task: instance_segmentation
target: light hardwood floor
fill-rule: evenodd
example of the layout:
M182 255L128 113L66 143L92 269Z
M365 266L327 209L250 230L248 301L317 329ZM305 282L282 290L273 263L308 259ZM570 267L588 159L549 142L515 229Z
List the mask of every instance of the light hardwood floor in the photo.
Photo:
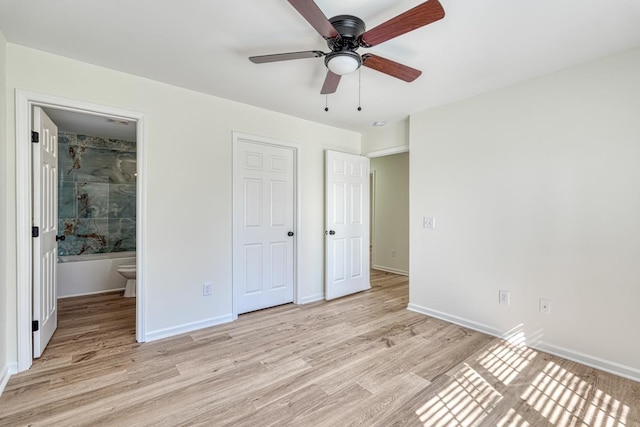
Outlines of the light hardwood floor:
M5 426L121 426L259 426L436 425L539 426L640 426L640 384L407 310L408 284L406 277L373 271L372 290L330 302L321 302L302 306L288 305L243 315L235 322L151 343L136 344L134 332L135 302L114 293L59 301L59 328L43 355L29 371L13 376L0 399L0 425Z

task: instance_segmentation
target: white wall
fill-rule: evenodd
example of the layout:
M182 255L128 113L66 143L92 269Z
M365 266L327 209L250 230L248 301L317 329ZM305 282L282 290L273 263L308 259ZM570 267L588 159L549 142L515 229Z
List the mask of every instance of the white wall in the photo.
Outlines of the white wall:
M399 122L386 124L385 126L372 128L370 131L362 135L362 154L367 155L373 153L379 155L383 153L390 154L390 152L402 152L397 150L400 149L406 151L409 146L409 135L410 121L408 117L407 119Z
M373 250L372 267L378 269L403 274L409 274L409 152L397 154L370 159L370 168L375 177L375 188L373 212L374 216L374 223L372 233Z
M304 274L301 285L303 297L323 294L323 149L330 149L354 153L360 153L360 134L330 127L99 67L8 43L8 90L12 93L16 88L146 113L148 126L146 216L138 220L146 222L147 310L147 333L160 334L187 325L231 315L232 193L232 130L301 144L302 149L302 224L304 235L301 264ZM15 312L8 322L11 359L16 360ZM7 163L15 163L14 130L9 125ZM12 250L8 257L8 265L15 265L15 232L7 239ZM206 281L214 282L214 296L202 297L202 283ZM15 188L15 168L10 166L8 188ZM9 304L15 305L16 289L9 287ZM7 123L13 124L16 119L11 105ZM14 214L6 223L12 231L16 219ZM15 283L15 268L9 271L9 283ZM15 206L15 195L8 197L11 211Z
M57 299L63 298L101 293L125 289L128 280L118 272L118 268L122 265L136 265L135 252L122 253L108 254L96 256L84 256L87 260L81 260L61 262L57 262ZM123 257L120 255L128 255Z
M410 301L412 308L497 333L517 328L525 332L530 342L544 349L640 379L640 345L636 329L640 322L640 127L640 50L636 50L411 116L411 280ZM511 291L511 306L498 305L498 289ZM551 299L551 315L538 313L539 297ZM436 230L422 228L422 216L436 216Z
M8 185L9 177L8 173L10 160L7 155L7 138L6 113L8 102L6 94L7 80L6 76L7 44L4 35L0 31L0 165L0 253L5 254L11 249L7 237L7 230L9 226L7 220L7 211L9 207L7 202L10 192ZM9 364L8 352L10 347L8 340L10 319L9 318L9 304L7 296L9 282L7 272L7 260L5 256L0 256L0 380L0 394L3 389L8 378Z

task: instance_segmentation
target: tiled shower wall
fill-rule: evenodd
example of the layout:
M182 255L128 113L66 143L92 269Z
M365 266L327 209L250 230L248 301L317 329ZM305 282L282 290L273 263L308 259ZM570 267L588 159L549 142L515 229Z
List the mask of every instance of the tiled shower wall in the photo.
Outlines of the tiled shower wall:
M65 240L58 242L59 255L75 255L127 251L136 251L136 143L134 142L60 132L58 137L59 145L59 189L58 202L59 234L65 234Z

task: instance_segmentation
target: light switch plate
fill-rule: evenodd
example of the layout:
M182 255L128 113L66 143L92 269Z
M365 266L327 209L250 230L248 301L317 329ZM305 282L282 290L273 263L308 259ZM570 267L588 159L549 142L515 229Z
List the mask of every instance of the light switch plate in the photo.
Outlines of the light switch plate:
M499 290L499 304L508 305L506 306L510 305L510 292L507 290Z

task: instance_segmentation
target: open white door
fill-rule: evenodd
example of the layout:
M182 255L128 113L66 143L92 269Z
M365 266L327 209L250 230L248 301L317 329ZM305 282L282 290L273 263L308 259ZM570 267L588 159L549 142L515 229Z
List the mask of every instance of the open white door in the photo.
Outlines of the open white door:
M38 359L57 328L57 287L56 283L57 267L57 246L56 239L58 226L57 195L58 134L57 127L39 107L34 107L33 116L33 131L38 133L38 142L33 144L33 278L33 318L34 322L33 343L33 357Z
M238 138L234 143L234 210L233 281L235 314L240 314L292 302L294 298L294 236L295 213L294 150L286 147L270 145Z
M369 258L369 159L361 156L327 150L325 163L326 219L326 240L325 244L326 254L325 291L327 300L370 289Z

